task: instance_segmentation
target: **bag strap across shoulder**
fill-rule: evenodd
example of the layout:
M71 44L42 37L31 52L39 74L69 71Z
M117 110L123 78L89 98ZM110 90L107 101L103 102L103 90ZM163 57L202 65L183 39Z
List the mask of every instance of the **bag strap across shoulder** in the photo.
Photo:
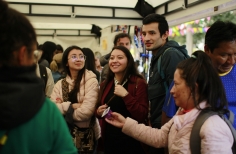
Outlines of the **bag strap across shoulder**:
M236 132L232 125L232 121L234 120L234 114L229 109L229 119L227 119L222 113L222 115L216 112L212 111L210 111L202 110L195 121L195 122L192 129L190 137L190 149L192 154L201 154L201 139L199 133L200 135L200 130L204 122L210 117L214 115L219 115L225 122L228 126L230 129L234 139L233 147L232 148L233 154L236 154Z
M44 90L45 90L47 83L48 77L46 67L40 64L39 65L39 69L40 75L44 82Z
M161 68L162 57L166 52L167 51L170 49L172 49L170 48L172 47L168 48L162 53L158 59L157 65L158 63L157 70L160 75L162 80L166 79L165 78L165 75L162 69ZM164 85L166 93L168 92L168 86L166 82L167 81L164 81Z
M201 150L200 152L201 146L201 139L199 133L200 135L200 131L201 127L206 120L211 116L213 115L217 115L217 113L216 112L206 111L202 110L195 121L194 125L193 125L190 137L190 145L191 153L194 154L201 154Z

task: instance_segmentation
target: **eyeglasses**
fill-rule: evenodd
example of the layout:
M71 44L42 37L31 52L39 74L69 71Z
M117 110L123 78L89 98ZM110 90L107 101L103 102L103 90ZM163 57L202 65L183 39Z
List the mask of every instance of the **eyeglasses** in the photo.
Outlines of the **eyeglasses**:
M72 61L85 60L86 60L86 56L84 55L73 55L67 60L72 59Z

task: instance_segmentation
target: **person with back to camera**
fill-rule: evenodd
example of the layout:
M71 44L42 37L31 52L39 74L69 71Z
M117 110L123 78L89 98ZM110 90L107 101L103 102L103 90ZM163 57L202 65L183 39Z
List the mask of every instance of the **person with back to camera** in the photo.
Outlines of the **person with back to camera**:
M65 120L67 121L71 134L74 139L74 142L78 150L79 150L80 143L76 142L78 137L74 134L79 131L83 131L90 127L90 122L92 123L95 134L95 138L97 141L100 136L100 127L98 121L94 116L94 112L96 107L97 100L99 88L98 87L98 82L96 76L93 72L86 69L85 63L86 57L83 52L81 48L77 46L70 46L64 51L62 59L62 63L64 70L67 74L65 78L58 81L55 85L51 96L51 100L56 103L61 113L65 116ZM97 144L90 144L94 150L96 145Z
M65 76L64 71L62 65L62 59L63 53L57 53L59 54L55 54L52 61L50 65L50 68L52 72L53 80L54 78L54 83L55 83L59 80Z
M36 50L37 43L36 38L36 34L33 27L25 16L21 13L7 6L9 5L4 1L0 0L0 55L0 117L0 154L76 154L77 152L74 146L66 124L58 109L55 104L45 97L43 90L44 86L43 81L36 75L35 71L36 67L34 59L34 50Z
M189 154L191 153L190 144L190 136L193 125L200 112L211 111L222 113L227 112L227 101L223 85L215 69L214 68L210 59L203 51L197 51L192 54L191 58L183 61L178 64L174 76L174 85L171 90L171 92L179 109L174 117L159 129L148 127L142 124L139 124L134 120L128 117L124 118L121 114L112 112L112 118L105 120L109 123L117 127L122 128L122 132L134 138L151 146L159 148L160 147L168 147L169 153L172 154L180 153ZM200 153L205 154L232 154L232 148L231 150L234 140L230 128L221 117L217 115L213 115L206 120L202 126L199 135L201 139L201 146Z
M225 89L228 103L229 107L230 110L236 115L236 64L235 66L236 58L236 24L229 22L217 21L209 28L206 34L205 39L205 44L204 49L206 54L210 57L212 61L214 66L217 70ZM234 123L233 125L235 129L236 127L236 116L234 118Z
M109 68L106 80L101 83L101 89L99 94L98 103L98 107L96 112L96 116L101 119L102 138L103 144L100 144L100 150L104 150L104 154L131 154L133 153L138 154L144 154L146 149L143 149L143 145L139 142L129 137L113 126L105 122L105 120L101 118L104 111L109 107L113 111L121 113L125 117L131 117L143 124L147 118L148 112L147 84L143 77L137 71L134 60L131 54L127 48L122 46L115 46L112 50L110 54L109 64ZM104 149L102 149L101 145L104 145Z
M43 65L44 66L49 68L50 66L50 64L53 58L54 53L56 50L56 45L55 43L50 41L46 41L46 43L45 41L42 47L42 51L43 51L40 61L39 59L39 64Z
M42 79L44 83L44 91L46 96L50 98L54 85L54 80L53 75L50 69L42 65L38 64L38 60L39 60L42 54L42 51L39 49L38 49L34 51L34 55L36 66L36 75Z
M131 38L129 34L124 33L120 33L116 35L113 42L114 46L123 46L127 48L129 50L130 50L132 41L131 42ZM100 63L102 67L103 65L103 68L101 74L101 82L105 80L106 78L109 67L108 65L110 54L111 53L109 53L105 55L100 58Z
M86 57L86 69L87 69L91 71L95 74L99 84L100 80L100 72L96 70L95 59L95 57L93 51L89 48L84 48L82 49Z

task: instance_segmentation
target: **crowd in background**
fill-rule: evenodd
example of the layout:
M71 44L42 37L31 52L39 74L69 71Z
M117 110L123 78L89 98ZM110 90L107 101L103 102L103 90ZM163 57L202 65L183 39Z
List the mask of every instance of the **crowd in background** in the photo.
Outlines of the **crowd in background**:
M65 49L60 45L50 41L38 44L35 31L29 21L24 15L9 7L6 2L0 0L0 55L0 117L0 153L52 153L111 154L136 154L193 153L191 136L195 120L204 112L215 112L203 123L199 134L201 143L196 151L202 153L231 153L236 150L234 129L230 129L220 116L228 115L229 109L236 114L236 97L235 93L236 73L235 63L236 57L236 23L217 21L209 29L206 34L204 51L196 51L190 57L187 53L185 46L181 46L176 42L168 39L169 27L165 17L157 14L150 14L143 19L142 36L147 50L152 51L152 58L149 71L149 81L138 71L138 67L129 50L132 43L131 37L125 33L117 34L114 39L114 46L110 52L99 59L90 48L82 48L73 44ZM87 133L91 139L85 147L81 148L85 141L79 138ZM236 128L236 121L231 124Z

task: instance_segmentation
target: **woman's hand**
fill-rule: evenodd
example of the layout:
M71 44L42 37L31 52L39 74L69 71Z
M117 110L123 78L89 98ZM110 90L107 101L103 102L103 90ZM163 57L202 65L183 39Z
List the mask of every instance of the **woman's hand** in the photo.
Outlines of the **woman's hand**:
M119 128L123 128L124 124L125 124L126 120L121 114L114 112L112 112L111 115L112 115L109 119L105 118L106 121L110 124L114 126Z
M62 103L63 102L60 98L56 98L56 103Z
M72 103L72 108L75 110L81 106L82 105L78 103L74 103L73 105Z
M97 114L101 117L104 111L105 109L106 111L107 106L108 108L107 104L106 104L99 106L99 108L97 110Z
M127 94L128 96L128 92L124 87L120 85L116 85L114 90L114 94L121 97L125 97Z

